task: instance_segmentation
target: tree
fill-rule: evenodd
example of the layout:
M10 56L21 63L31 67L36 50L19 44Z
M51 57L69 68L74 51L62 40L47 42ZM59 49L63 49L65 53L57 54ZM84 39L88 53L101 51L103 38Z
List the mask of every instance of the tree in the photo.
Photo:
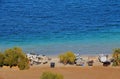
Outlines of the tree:
M18 66L20 70L29 69L29 62L28 57L27 59L25 55L20 55L18 59Z
M63 76L61 74L57 74L50 72L44 72L41 77L40 79L63 79Z
M0 53L0 66L1 68L4 64L4 54L2 53Z
M68 63L73 64L74 64L76 58L73 52L67 52L66 54L68 58Z
M118 48L114 50L113 55L114 61L113 62L113 66L120 66L120 48Z
M17 65L17 64L18 59L17 61L18 57L17 53L13 50L15 49L9 49L5 50L5 54L4 52L5 57L4 64L8 66L10 66L10 68L15 65Z
M4 55L5 56L4 63L5 65L10 66L10 68L13 66L18 66L20 69L21 70L30 68L29 67L29 63L27 62L29 62L26 56L22 50L21 48L16 47L9 49L5 50Z
M68 64L74 64L76 58L73 52L69 51L67 52L66 52L63 54L59 55L60 61L61 63Z
M60 58L60 62L66 64L68 63L68 59L67 54L62 54L58 57Z

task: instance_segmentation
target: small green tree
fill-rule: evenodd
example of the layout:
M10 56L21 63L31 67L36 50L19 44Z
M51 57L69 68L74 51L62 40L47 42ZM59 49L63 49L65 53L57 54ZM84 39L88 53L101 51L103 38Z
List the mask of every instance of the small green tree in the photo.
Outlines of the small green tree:
M61 74L57 74L50 72L44 72L40 78L41 79L63 79L63 76Z
M61 54L60 56L59 54L60 62L66 64L67 64L67 60L68 60L67 56L65 54Z
M0 66L1 68L4 64L4 54L2 53L0 53Z
M18 60L18 66L20 70L30 69L29 68L29 62L28 58L27 58L23 55L21 55Z
M26 56L23 52L21 48L15 47L10 49L5 50L4 57L5 55L4 63L5 65L10 66L10 68L13 66L18 66L20 70L27 69L29 68L29 63L27 62L29 62Z
M73 52L67 52L66 54L68 58L68 63L73 64L74 64L76 58Z
M17 58L18 60L18 55L15 53L13 49L7 49L6 51L5 49L4 57L5 55L4 63L5 65L10 66L10 68L13 66L17 65L17 60L18 62Z
M21 71L22 70L29 69L30 68L29 65L29 61L25 54L22 50L21 48L16 47L15 46L14 51L17 55L18 56L17 59L17 65Z
M68 64L66 63L70 64L74 64L76 58L73 52L69 51L67 52L66 52L63 54L59 55L60 61L61 63Z
M120 66L120 48L118 48L114 50L113 55L114 61L113 62L113 66Z

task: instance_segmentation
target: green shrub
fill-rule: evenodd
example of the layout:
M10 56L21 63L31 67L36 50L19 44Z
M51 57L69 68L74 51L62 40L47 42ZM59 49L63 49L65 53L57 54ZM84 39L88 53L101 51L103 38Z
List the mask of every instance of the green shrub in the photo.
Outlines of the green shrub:
M5 57L4 64L10 66L11 67L15 65L17 65L17 60L18 56L14 51L13 49L8 49L6 50L5 51L4 55Z
M4 64L4 57L3 53L0 53L0 66L1 68Z
M113 66L120 66L120 48L118 48L114 50L113 55L114 61L113 62Z
M5 65L10 66L10 68L13 66L18 66L20 70L27 69L29 68L29 63L27 62L29 62L26 56L23 52L21 48L15 47L10 49L5 50L4 55L5 56L4 63Z
M63 79L63 76L60 74L58 74L50 72L44 72L40 78L41 79Z
M18 68L21 70L29 69L29 62L28 57L27 59L24 55L20 55L18 61Z
M73 52L67 51L69 52L65 52L64 54L59 55L60 61L61 63L68 64L74 64L76 58Z
M68 58L66 54L62 54L58 57L60 58L60 62L66 64L68 63Z
M118 66L118 63L114 61L112 65L114 66Z

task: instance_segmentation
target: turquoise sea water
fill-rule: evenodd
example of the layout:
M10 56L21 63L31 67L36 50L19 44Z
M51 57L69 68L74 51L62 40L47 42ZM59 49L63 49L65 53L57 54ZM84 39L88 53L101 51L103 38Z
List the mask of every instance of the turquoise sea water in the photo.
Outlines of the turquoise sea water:
M72 51L76 53L85 54L91 54L108 53L112 53L112 49L120 47L120 1L118 0L27 0L0 0L0 50L3 51L4 49L16 46L22 47L24 51L28 53L31 52L40 53L38 54L55 55L64 52L68 51Z

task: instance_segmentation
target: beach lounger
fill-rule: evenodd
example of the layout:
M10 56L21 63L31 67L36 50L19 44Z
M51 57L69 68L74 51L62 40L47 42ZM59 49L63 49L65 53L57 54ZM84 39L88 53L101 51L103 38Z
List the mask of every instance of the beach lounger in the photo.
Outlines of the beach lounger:
M78 60L77 58L75 62L77 66L84 66L84 60L82 58L78 58Z
M108 66L112 63L109 61L105 61L107 62L103 62L103 66Z
M108 60L108 55L101 54L101 56L100 54L98 58L101 63L103 63L103 66L109 66L111 64L111 60Z

